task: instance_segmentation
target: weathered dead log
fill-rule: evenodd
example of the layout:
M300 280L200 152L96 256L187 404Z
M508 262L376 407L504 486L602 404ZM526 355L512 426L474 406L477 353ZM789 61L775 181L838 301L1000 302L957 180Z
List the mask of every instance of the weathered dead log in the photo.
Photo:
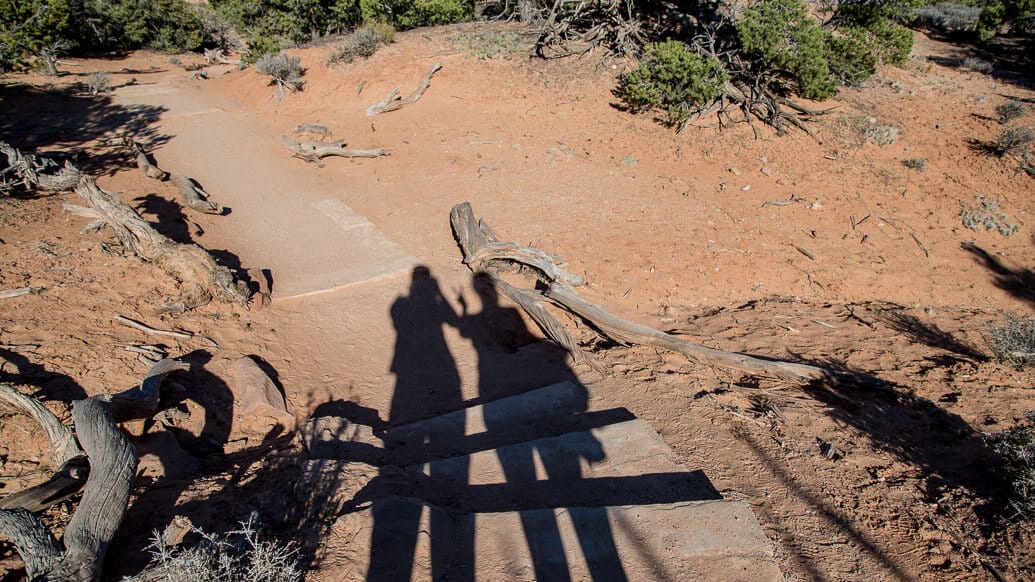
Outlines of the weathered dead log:
M207 63L212 64L240 65L241 61L238 59L228 59L223 49L204 49L204 57Z
M76 436L89 460L90 474L86 481L81 501L64 531L61 541L56 540L37 516L24 509L0 509L0 534L12 542L24 562L30 580L89 582L99 578L104 557L127 509L131 484L138 462L137 452L115 422L147 417L155 413L164 377L173 371L190 369L188 364L171 360L162 360L153 367L139 387L117 394L104 394L73 403L72 415Z
M135 161L139 169L141 169L147 177L158 180L164 180L168 177L168 173L157 167L152 161L141 145L134 140L127 137L125 140L126 147L130 149L134 156Z
M6 180L6 173L18 178L20 184L26 188L50 192L66 191L71 189L77 184L81 173L68 162L59 167L57 163L50 159L32 155L26 155L4 142L0 140L0 150L8 159L7 167L4 171Z
M320 160L325 157L334 156L348 158L371 158L390 155L390 150L382 148L360 150L344 148L347 144L344 140L328 141L305 141L299 142L291 139L287 136L282 136L282 143L293 151L292 155L308 162L320 164Z
M109 227L117 240L127 251L144 260L155 264L178 282L182 294L175 305L163 307L169 310L184 311L203 305L216 298L242 305L248 305L250 293L246 284L235 279L230 270L217 264L209 253L197 245L177 243L157 231L132 208L114 194L99 187L93 178L80 172L67 163L62 171L61 190L71 189L88 204L90 212L84 213L96 219L88 228L97 229ZM31 160L41 158L25 156L4 142L0 142L0 153L6 154L10 163L17 163L27 168L24 173L28 186L48 190L56 184L51 179L57 175L49 175L47 180L34 170L41 164ZM75 182L68 181L67 176L75 176Z
M206 192L190 178L182 174L174 173L169 176L169 181L179 189L181 198L186 206L190 209L207 214L222 215L225 209L220 205L209 200L209 194Z
M579 278L565 271L543 252L513 243L500 243L487 225L476 219L468 202L454 206L450 214L451 226L466 263L474 271L483 271L489 273L499 292L513 300L531 316L549 337L564 347L577 359L585 357L566 332L558 333L561 324L541 307L544 300L579 318L602 336L618 343L655 346L680 353L702 364L734 369L758 376L773 377L795 382L804 382L849 376L838 372L809 365L760 358L706 347L683 340L661 331L618 318L599 306L585 301L570 285ZM530 274L541 283L536 290L519 289L503 282L496 273L500 266L520 269ZM533 304L535 313L529 307Z
M406 105L414 103L418 101L429 87L431 78L436 72L442 68L442 63L435 63L424 75L420 84L415 91L405 98L400 98L400 88L396 88L391 91L385 99L369 107L367 111L367 116L372 116L388 112L394 111Z
M0 401L14 409L26 414L35 420L46 432L52 453L50 461L58 468L49 480L25 490L5 496L0 501L0 508L7 509L23 508L32 511L41 511L78 493L84 486L89 470L82 452L71 430L36 399L20 392L8 384L0 384Z
M74 191L98 213L100 218L112 231L117 241L126 249L147 262L152 262L175 279L180 285L181 295L175 307L179 310L187 310L206 304L214 297L247 306L250 292L244 282L237 281L228 269L217 264L209 253L197 245L177 243L159 233L134 210L115 195L98 187L92 177L82 176Z

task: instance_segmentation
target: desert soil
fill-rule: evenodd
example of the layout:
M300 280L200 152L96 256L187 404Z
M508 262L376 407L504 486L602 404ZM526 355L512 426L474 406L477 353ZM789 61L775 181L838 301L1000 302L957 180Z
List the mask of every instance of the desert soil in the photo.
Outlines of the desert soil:
M143 52L112 59L70 59L65 77L11 76L0 87L0 137L22 148L66 151L168 233L193 240L235 265L234 237L215 216L190 216L206 234L188 232L173 187L149 181L106 139L127 131L152 144L160 166L187 161L163 159L161 119L142 117L77 88L91 71L109 70L113 84L165 82L231 108L273 145L299 123L324 124L353 148L389 147L391 157L356 160L329 158L321 168L297 160L297 172L341 184L340 199L430 268L454 310L460 296L475 297L447 223L450 207L467 200L501 237L562 255L587 282L583 295L617 314L721 349L847 368L878 377L890 386L879 393L837 386L803 388L745 378L651 349L593 345L606 374L576 367L598 407L624 407L653 424L687 467L701 469L724 496L746 499L776 547L779 566L788 580L1019 580L1035 578L1035 547L1030 528L1002 511L1002 486L988 470L992 458L980 434L1012 427L1035 405L1032 374L991 359L985 327L1011 313L1031 314L1035 305L1035 182L1015 165L978 151L1001 131L994 109L1008 98L1035 99L1022 80L998 69L989 75L960 70L961 50L918 35L914 55L903 68L886 68L860 88L844 89L812 126L823 143L796 131L779 137L767 128L692 126L677 135L647 115L632 115L614 107L614 78L630 63L585 59L542 62L517 51L482 60L464 48L519 29L476 24L408 32L367 60L329 66L329 45L293 51L307 68L304 91L281 98L251 68L193 81L164 55ZM67 419L65 401L133 386L148 367L125 345L157 343L197 364L181 388L207 409L225 452L205 455L202 433L176 464L156 460L179 445L160 435L162 426L131 426L145 453L127 521L107 561L111 577L139 569L148 533L182 514L209 530L224 530L256 508L286 534L299 448L290 435L269 439L262 424L234 417L229 392L237 356L257 355L276 371L294 417L303 420L325 402L348 402L386 417L394 386L390 365L395 338L386 308L408 283L350 290L347 307L325 297L276 300L264 311L215 303L185 314L158 314L155 307L178 292L157 267L110 253L104 236L79 234L85 221L62 211L76 196L66 194L0 199L0 290L38 285L42 293L0 301L0 380L33 386ZM41 481L49 470L44 438L27 418L3 416L0 485L5 494ZM364 110L398 85L406 94L435 61L444 65L421 100L396 112L368 118ZM983 195L1019 230L1012 236L964 227L960 211L978 206ZM446 331L468 398L478 397L474 355L463 337ZM153 338L112 322L117 314L196 333L197 339ZM897 142L881 147L865 141L863 131L880 123L898 128ZM541 378L519 368L506 381L530 390ZM59 526L75 507L67 502L46 513ZM11 580L20 562L5 546L3 567ZM200 139L193 155L217 159L222 155ZM924 171L907 168L902 160L924 158Z

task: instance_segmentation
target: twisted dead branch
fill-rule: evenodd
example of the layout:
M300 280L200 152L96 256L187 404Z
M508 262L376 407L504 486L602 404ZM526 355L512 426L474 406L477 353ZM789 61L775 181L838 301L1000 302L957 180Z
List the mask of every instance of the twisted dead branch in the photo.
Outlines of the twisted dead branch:
M333 156L348 158L372 158L391 155L387 148L365 149L346 149L347 142L343 140L329 141L295 141L284 135L281 142L293 152L292 156L302 159L310 163L315 163L322 166L321 158Z
M168 173L157 167L152 161L150 157L139 143L132 139L127 137L124 141L126 147L130 149L133 155L138 168L142 170L147 177L161 181L168 177Z
M202 213L220 215L224 214L224 208L217 203L208 200L209 194L206 192L191 179L183 174L174 173L169 176L170 182L179 189L181 198L186 206L191 209Z
M69 164L51 174L40 170L52 170L54 163L48 164L37 156L26 156L4 142L0 142L0 153L7 154L9 167L19 168L15 172L25 181L27 186L48 191L73 190L89 207L71 206L73 213L94 219L87 230L110 228L115 238L125 251L159 267L178 282L181 294L175 304L162 307L167 310L184 311L206 304L214 298L243 305L248 305L250 291L244 282L236 280L230 270L217 264L207 251L194 244L180 244L159 233L132 208L114 194L99 187L92 177L82 173Z
M790 382L804 383L827 379L841 379L865 383L865 379L857 378L851 374L804 364L765 359L706 347L683 340L661 331L616 317L600 306L585 301L571 286L582 282L580 278L567 272L553 258L538 250L511 243L500 243L487 224L475 218L470 204L466 202L453 207L449 216L454 236L463 254L463 261L472 271L488 273L499 292L521 306L540 327L546 335L569 351L577 362L587 357L560 323L543 306L548 303L581 320L602 337L624 345L649 345L680 353L692 360L707 365L733 369L757 376L778 378ZM519 288L502 281L499 271L516 271L535 279L538 284L532 289Z
M405 98L400 98L400 88L397 87L391 91L385 99L369 107L367 111L367 116L372 116L397 110L404 106L417 102L429 87L431 78L436 72L442 68L442 63L435 63L424 75L420 84L415 91Z
M99 578L104 557L127 509L131 484L138 461L136 450L116 423L148 417L156 413L164 378L172 372L190 369L187 363L166 359L155 364L145 377L140 386L121 393L99 395L73 403L72 414L76 437L89 463L89 474L82 487L82 498L60 541L50 532L37 515L22 507L0 509L0 535L10 540L23 560L30 580L90 582Z
M645 41L644 29L634 14L633 2L629 0L581 0L577 2L566 2L562 0L556 0L541 27L534 49L535 54L542 58L561 58L569 56L581 56L599 48L614 56L627 56L635 54Z

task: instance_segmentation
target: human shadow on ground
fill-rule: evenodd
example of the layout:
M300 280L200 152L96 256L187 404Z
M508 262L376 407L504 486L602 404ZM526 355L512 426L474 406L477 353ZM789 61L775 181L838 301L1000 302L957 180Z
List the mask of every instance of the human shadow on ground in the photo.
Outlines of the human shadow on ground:
M160 134L156 123L165 109L157 106L119 104L109 95L92 96L74 87L40 87L18 83L0 83L0 97L4 105L4 115L0 116L0 138L26 153L45 153L60 160L68 159L79 169L92 175L110 175L119 169L134 165L133 153L117 139L109 139L118 136L130 136L148 150L156 149L168 141L171 136ZM51 155L50 150L60 150L58 155ZM101 139L103 143L91 143Z
M1006 486L994 470L996 455L985 443L980 433L959 416L946 410L930 400L916 395L906 388L885 382L882 388L869 388L841 384L836 377L814 381L806 389L811 396L826 406L826 414L839 423L856 429L869 437L874 447L891 453L901 461L918 469L927 477L938 479L949 487L962 487L973 493L983 504L978 511L990 520L1005 508ZM872 386L879 386L879 381L866 373L850 369L840 361L813 361L796 354L796 361L862 378L870 377Z
M583 474L583 466L606 460L605 448L589 430L635 418L624 408L588 412L589 392L566 362L566 352L555 347L535 352L534 360L521 353L537 342L516 310L501 305L490 278L476 275L474 283L481 304L479 313L471 313L465 298L458 298L462 313L454 312L427 268L415 268L409 292L394 303L391 312L398 336L392 370L396 377L396 387L385 429L373 432L382 440L388 455L368 484L347 499L328 521L359 511L370 511L373 523L367 581L409 579L415 568L428 568L434 580L473 580L475 576L474 543L479 525L476 515L517 512L523 537L515 537L513 552L523 543L539 580L570 580L570 544L577 543L593 580L627 580L607 506L642 505L722 498L701 471L590 478ZM442 334L446 325L455 326L474 346L478 358L479 398L463 401L455 362ZM362 456L366 460L377 446L348 429L328 466L357 470L349 460ZM495 455L502 470L497 482L471 483L471 454ZM516 359L532 373L502 383L499 378L505 360ZM416 549L420 535L430 535L430 564L417 562ZM343 473L330 471L331 487L317 486L319 500L331 498ZM565 548L560 520L570 520L576 538ZM632 543L652 563L661 563L644 544ZM336 403L325 411L353 412L347 404ZM468 407L481 404L480 415Z
M1019 299L1035 306L1035 271L1025 268L1011 268L979 246L971 242L961 243L961 248L972 255L977 263L990 271L993 275L993 282L999 287Z

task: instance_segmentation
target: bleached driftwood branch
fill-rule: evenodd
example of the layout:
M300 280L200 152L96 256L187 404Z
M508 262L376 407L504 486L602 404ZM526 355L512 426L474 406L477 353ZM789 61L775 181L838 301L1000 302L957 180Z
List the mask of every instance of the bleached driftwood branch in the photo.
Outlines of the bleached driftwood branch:
M677 352L702 364L733 369L757 376L773 377L788 381L805 383L817 380L838 378L859 381L863 380L850 374L805 364L759 358L702 346L649 327L624 320L609 313L603 307L587 302L571 286L581 282L581 278L567 272L549 255L541 251L514 243L501 243L485 222L476 219L468 202L454 206L449 216L454 236L464 256L464 262L473 271L487 273L496 285L497 290L523 308L543 330L545 334L568 350L577 361L586 357L562 325L544 307L544 303L552 304L583 321L601 336L622 344L650 345ZM519 270L537 279L540 284L536 289L518 288L502 280L497 273L501 270L510 271Z
M388 112L394 111L406 105L414 103L418 101L429 87L431 78L436 72L442 68L442 63L435 63L424 75L420 84L416 90L408 96L404 98L400 97L400 88L396 88L391 91L385 99L369 107L367 111L367 116L372 116Z

